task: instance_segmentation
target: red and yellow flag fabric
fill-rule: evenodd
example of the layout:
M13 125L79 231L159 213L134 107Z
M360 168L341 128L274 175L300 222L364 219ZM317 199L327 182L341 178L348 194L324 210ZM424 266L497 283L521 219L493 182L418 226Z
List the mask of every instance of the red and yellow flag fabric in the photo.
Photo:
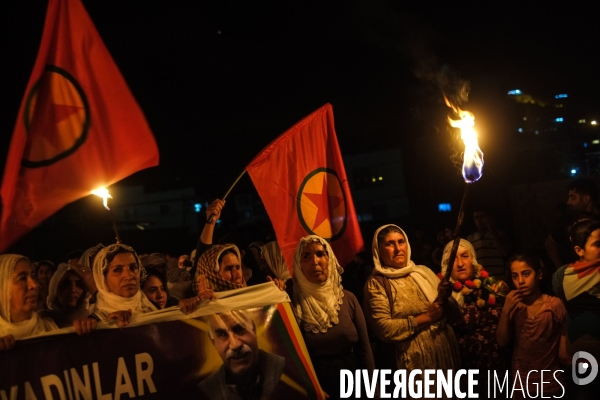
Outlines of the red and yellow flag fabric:
M275 230L278 242L289 269L293 268L294 251L301 237L312 234L320 236L329 241L342 267L345 267L364 246L345 171L335 132L332 106L328 103L302 120L280 136L265 148L246 168L261 198Z
M158 165L158 148L144 116L89 17L80 0L50 0L40 48L19 112L10 147L1 187L2 205L0 224L0 251L4 251L20 237L67 204L90 194L91 190L100 186L108 186L139 170Z

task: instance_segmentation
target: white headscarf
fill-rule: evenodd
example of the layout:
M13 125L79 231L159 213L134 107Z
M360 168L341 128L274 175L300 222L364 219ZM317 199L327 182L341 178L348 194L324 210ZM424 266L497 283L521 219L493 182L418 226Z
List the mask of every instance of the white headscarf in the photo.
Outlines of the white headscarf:
M66 263L62 263L57 267L57 271L53 274L49 284L49 294L47 300L47 305L49 310L56 310L60 314L65 314L71 320L82 318L86 318L89 314L88 307L89 309L89 299L91 298L91 294L84 288L85 296L82 304L74 308L62 306L57 299L58 289L59 286L67 272L71 270L72 266Z
M284 281L284 282L291 278L290 272L288 267L284 259L277 241L272 241L260 247L263 256L266 262L269 267L273 272L276 278Z
M315 333L325 332L334 325L339 323L338 312L343 301L343 288L341 284L341 275L342 269L330 246L325 239L312 234L301 239L296 249L294 259L294 283L293 296L294 312L304 329ZM320 243L325 249L328 255L328 276L325 282L318 284L312 283L307 280L302 271L300 262L303 249L306 245L313 242Z
M101 249L96 256L93 263L93 276L98 290L96 303L92 312L101 319L105 319L112 312L131 309L133 315L140 314L158 310L147 298L140 288L140 284L142 277L142 265L134 249L129 246L122 244L113 244ZM138 286L138 290L136 294L130 298L126 298L110 292L106 283L106 278L105 273L108 269L108 257L123 251L132 253L140 270L140 280L137 282Z
M432 302L437 298L437 288L440 280L430 269L425 266L415 264L410 258L411 254L411 250L407 235L400 227L392 224L388 224L378 228L374 235L372 245L374 268L373 273L378 273L389 278L398 278L410 275L426 296L429 301ZM391 226L397 228L404 237L407 248L407 255L406 253L407 265L403 268L394 268L383 265L379 255L380 251L379 249L377 237L380 231Z
M105 247L100 243L99 244L88 249L83 253L79 261L79 264L92 270L93 262L94 257L95 257L100 250L101 249Z
M12 295L12 277L17 263L20 261L30 262L28 258L20 255L10 254L0 255L0 336L13 335L15 339L21 339L58 328L53 321L38 316L37 312L33 313L31 318L25 321L15 323L11 322L10 309L10 302Z
M476 253L474 248L471 243L467 240L461 238L458 247L459 252L461 247L465 249L469 252L474 269L473 270L474 276L469 279L472 279L482 268L482 266L478 264L476 257ZM454 240L447 243L444 249L441 264L441 273L445 275L448 265L451 249L453 245ZM462 307L464 304L464 297L462 293L453 291L452 295L456 300L458 304ZM450 281L454 281L454 279L450 277Z

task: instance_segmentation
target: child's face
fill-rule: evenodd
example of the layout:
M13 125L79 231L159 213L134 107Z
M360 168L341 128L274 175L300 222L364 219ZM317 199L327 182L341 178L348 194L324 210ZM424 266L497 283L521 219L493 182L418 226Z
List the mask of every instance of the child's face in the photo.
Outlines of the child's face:
M525 297L537 290L538 286L538 282L542 275L537 273L534 269L526 263L522 261L515 261L511 263L511 276L513 283L522 296Z
M581 261L592 261L600 259L600 229L595 229L592 233L588 238L584 248L583 249L578 246L575 246L575 251L579 256Z

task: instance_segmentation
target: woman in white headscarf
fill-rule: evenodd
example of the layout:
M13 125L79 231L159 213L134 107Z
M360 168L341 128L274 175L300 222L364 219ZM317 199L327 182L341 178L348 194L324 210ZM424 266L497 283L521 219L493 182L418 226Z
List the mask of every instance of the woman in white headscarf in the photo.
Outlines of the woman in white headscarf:
M374 367L374 363L363 313L359 303L351 292L342 289L340 274L342 270L328 242L319 236L308 236L301 239L296 249L294 260L294 272L293 309L300 326L319 381L323 389L332 399L339 398L340 382L340 369L350 370L367 369L370 377Z
M444 371L457 368L459 364L457 342L451 327L445 321L444 312L451 290L449 284L440 285L440 280L428 267L416 265L410 258L410 246L405 232L396 225L386 225L379 228L374 235L372 246L374 266L374 270L365 287L364 302L365 314L370 325L379 340L377 354L381 354L381 347L385 348L390 356L395 356L395 360L378 360L380 368L405 369L409 372L415 369L440 369Z
M85 284L78 265L73 264L61 263L50 280L49 287L49 294L47 298L47 310L40 312L41 316L50 318L61 328L73 325L74 321L78 319L89 317L89 301L91 296Z
M106 320L116 320L119 326L125 326L129 324L133 316L157 310L156 306L147 298L140 288L142 265L134 249L124 244L113 244L101 249L95 257L93 263L93 277L98 290L96 302L92 311L92 315L101 321Z
M6 350L12 348L17 340L22 339L59 328L52 320L39 317L36 311L39 291L39 285L35 277L32 264L28 258L20 255L12 254L0 255L0 350Z

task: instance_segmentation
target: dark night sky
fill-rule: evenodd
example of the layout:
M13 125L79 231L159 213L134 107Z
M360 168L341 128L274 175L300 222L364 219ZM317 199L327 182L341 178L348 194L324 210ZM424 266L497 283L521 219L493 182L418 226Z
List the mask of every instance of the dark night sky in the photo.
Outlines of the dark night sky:
M403 14L402 2L375 0L333 2L127 1L84 1L85 7L144 112L157 139L161 155L161 166L135 174L123 183L145 183L149 190L192 185L210 197L221 194L250 160L275 137L327 101L333 104L339 143L343 154L400 146L410 163L412 158L426 159L428 154L409 154L416 135L446 133L441 91L428 77L443 75L471 82L470 102L464 106L479 115L481 148L502 147L504 135L493 118L503 118L495 105L504 100L506 91L517 87L531 93L549 96L566 91L588 116L600 110L600 84L596 56L600 27L591 11L581 10L568 14L565 9L543 15L515 9L510 13L461 14L436 11L429 13ZM0 16L4 46L0 154L5 155L17 113L38 50L46 6L45 0L4 4ZM432 146L442 146L435 154L444 154L446 143L432 141Z

